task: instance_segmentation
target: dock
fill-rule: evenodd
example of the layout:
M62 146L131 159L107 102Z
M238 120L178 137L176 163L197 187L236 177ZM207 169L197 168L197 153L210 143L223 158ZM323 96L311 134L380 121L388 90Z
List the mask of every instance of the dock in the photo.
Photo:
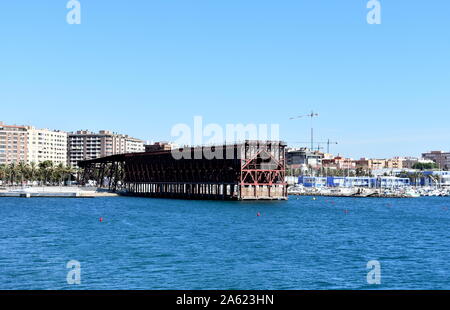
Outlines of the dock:
M384 189L373 189L352 187L350 188L316 188L294 187L290 187L288 190L288 194L294 196L312 196L335 197L358 198L417 198L421 196L418 192L411 189L394 190Z
M326 197L347 198L413 198L403 195L389 195L379 194L363 195L353 194L355 195L341 194L340 194L318 193L289 193L289 196L300 196L321 197Z
M39 187L10 188L2 188L0 191L0 198L77 198L82 199L100 197L113 197L118 196L118 194L103 190L99 190L96 188L68 187L62 187L54 186L44 187Z

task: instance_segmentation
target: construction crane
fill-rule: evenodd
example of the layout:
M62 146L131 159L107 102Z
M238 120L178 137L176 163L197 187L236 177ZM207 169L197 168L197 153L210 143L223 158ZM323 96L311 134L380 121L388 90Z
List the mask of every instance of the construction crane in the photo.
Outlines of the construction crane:
M330 153L330 145L332 144L337 145L338 143L339 142L331 141L329 138L328 141L322 142L315 142L318 146L317 150L324 149L319 145L326 144L327 146L327 153ZM293 142L296 143L309 143L309 141L307 142L302 141L304 142ZM312 149L313 151L313 148Z
M327 144L327 152L329 155L330 151L330 145L332 144L336 145L339 143L335 141L330 141L330 139L328 139L326 143L322 143L325 144Z
M309 117L311 120L311 150L315 149L314 148L314 134L313 123L313 119L314 117L318 117L319 115L318 113L314 113L312 110L310 114L302 115L294 117L291 117L290 120L292 120Z

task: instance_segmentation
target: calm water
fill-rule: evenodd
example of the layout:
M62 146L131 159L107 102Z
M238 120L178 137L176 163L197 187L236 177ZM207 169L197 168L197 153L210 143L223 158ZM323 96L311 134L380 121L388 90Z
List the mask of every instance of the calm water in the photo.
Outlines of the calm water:
M450 289L450 198L386 199L318 198L314 201L311 197L293 198L287 202L222 202L151 199L121 197L86 199L34 199L0 198L0 289L373 289ZM66 262L77 259L81 264L81 286L71 286L66 283ZM382 281L380 286L369 286L366 281L367 261L380 260Z

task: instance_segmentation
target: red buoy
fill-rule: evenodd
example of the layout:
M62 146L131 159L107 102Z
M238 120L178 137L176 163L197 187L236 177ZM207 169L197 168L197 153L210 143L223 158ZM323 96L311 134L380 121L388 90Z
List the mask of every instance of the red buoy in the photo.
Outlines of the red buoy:
M260 212L258 212L257 215L258 217L261 216Z
M101 216L99 219L100 222L103 222L103 218Z

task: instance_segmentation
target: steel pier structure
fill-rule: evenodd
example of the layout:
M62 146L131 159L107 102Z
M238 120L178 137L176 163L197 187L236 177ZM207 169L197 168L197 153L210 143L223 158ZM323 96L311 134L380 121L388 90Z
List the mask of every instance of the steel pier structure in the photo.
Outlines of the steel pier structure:
M84 184L94 181L98 186L127 195L150 197L158 197L188 199L247 200L287 200L287 185L285 181L285 152L286 144L278 141L246 141L241 143L209 146L182 148L170 151L159 151L147 153L134 153L117 155L79 162L80 171L79 176L79 183Z

